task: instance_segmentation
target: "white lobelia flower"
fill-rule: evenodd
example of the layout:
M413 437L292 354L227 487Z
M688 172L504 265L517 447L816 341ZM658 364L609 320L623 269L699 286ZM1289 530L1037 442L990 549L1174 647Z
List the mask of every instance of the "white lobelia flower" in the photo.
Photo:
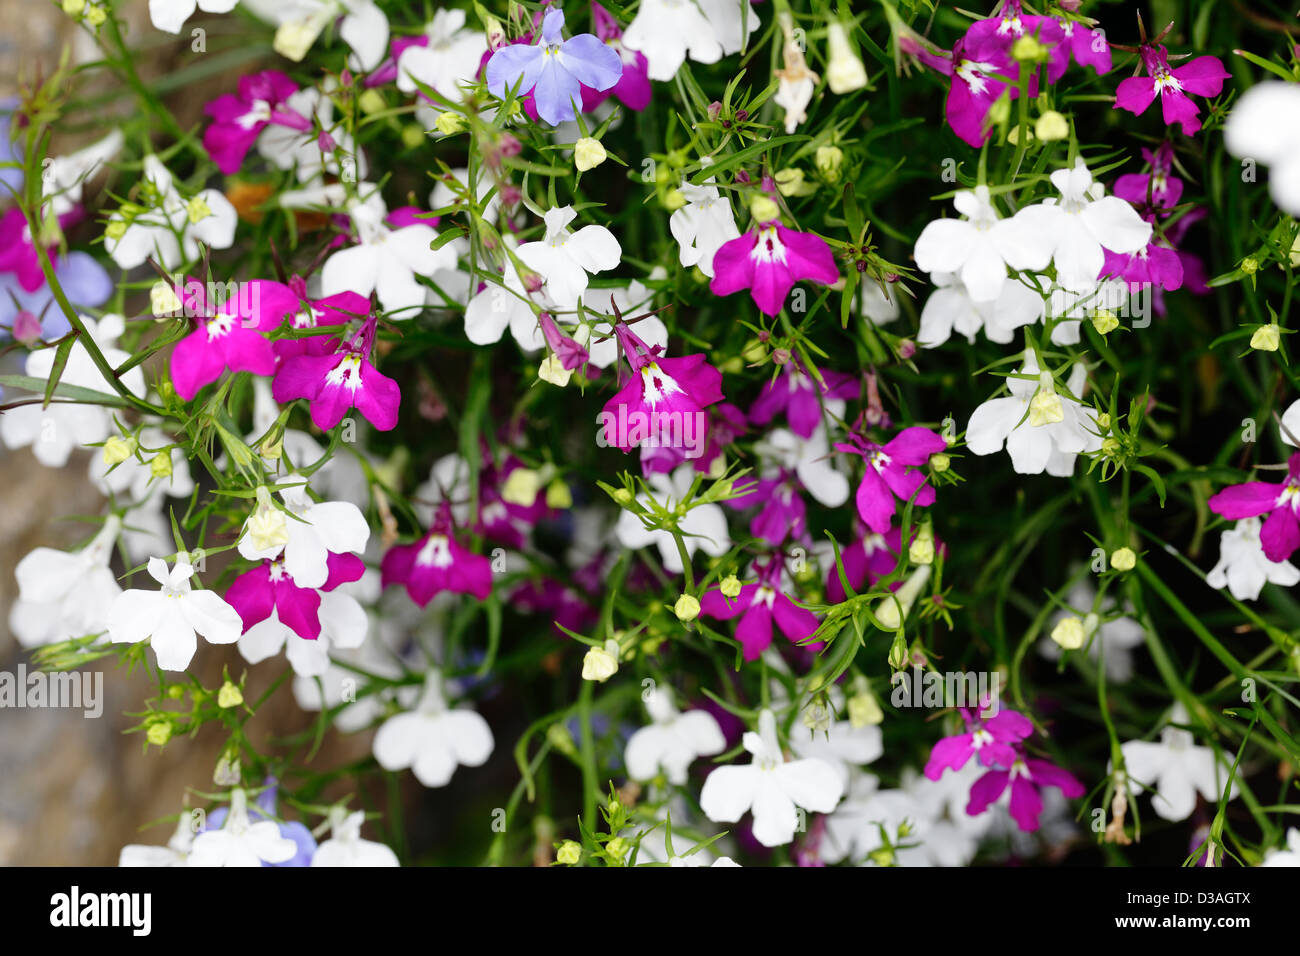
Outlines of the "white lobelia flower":
M785 428L775 428L756 444L755 449L764 461L764 477L772 477L782 469L793 470L809 494L825 507L836 508L847 502L850 490L848 478L835 467L836 456L832 454L827 435L825 421L819 423L808 440ZM823 399L826 411L833 416L842 418L845 406L843 399ZM811 382L805 382L805 387L811 387Z
M238 548L240 555L250 561L275 558L283 551L285 569L299 588L320 588L328 578L328 553L363 552L370 535L370 528L360 509L350 502L315 502L309 497L305 480L300 484L289 485L280 490L284 512L274 505L265 486L259 486L256 506L244 525Z
M1061 197L1020 209L1014 218L1023 224L1030 243L1050 252L1059 284L1070 291L1083 292L1093 288L1101 274L1104 263L1104 248L1120 254L1133 254L1144 248L1151 240L1152 226L1141 217L1130 203L1113 196L1105 196L1103 184L1095 182L1081 156L1073 168L1056 170L1050 177Z
M115 429L111 411L104 406L57 402L43 409L39 403L15 407L0 415L0 441L10 449L30 446L37 460L48 467L62 468L74 449L82 445L104 442ZM78 340L71 346L59 383L114 395L114 389L93 362L83 343ZM82 320L89 335L111 366L117 367L129 360L130 354L114 346L125 327L121 315L109 314L97 321L82 316ZM26 375L43 380L50 379L58 349L50 347L29 353L24 367ZM145 395L144 371L138 366L121 376L121 381L134 395Z
M788 844L793 840L799 821L798 807L814 812L829 813L834 810L844 792L844 785L834 768L822 760L813 758L786 761L778 741L775 717L769 709L759 713L758 732L748 731L743 738L744 747L754 758L748 765L718 767L712 771L703 786L700 797L701 810L714 822L736 823L748 811L753 811L753 835L763 846L772 847Z
M242 623L237 612L214 592L207 590L191 590L190 579L194 573L187 556L181 553L170 572L164 559L153 557L148 561L148 574L162 587L157 591L134 589L126 590L116 597L107 615L107 630L112 643L137 643L150 637L160 670L183 671L188 667L197 649L196 632L213 644L235 643L242 632Z
M739 0L696 0L696 3L708 21L722 48L723 55L727 56L740 52L745 46L750 36L759 29L761 22L759 15L750 4Z
M686 783L689 764L699 757L719 754L726 749L726 741L716 719L706 711L697 709L681 713L675 706L671 688L657 685L645 698L645 704L653 723L634 732L628 740L623 758L629 775L634 780L651 780L662 770L670 784L681 786Z
M154 204L128 217L120 209L111 215L105 236L105 249L118 266L127 270L140 266L152 255L168 272L198 257L200 242L213 249L226 249L232 245L238 218L235 208L219 189L203 189L186 199L175 189L171 174L154 154L145 157L143 166L144 180L149 185Z
M1227 118L1224 128L1224 142L1228 151L1239 158L1253 160L1269 166L1269 191L1278 207L1293 216L1300 216L1300 88L1295 83L1267 80L1253 86L1237 100Z
M713 262L714 254L726 243L740 236L729 198L720 194L717 185L708 184L698 186L684 182L679 188L687 203L673 212L669 220L670 232L679 245L679 262L686 267L698 266L705 276L714 277Z
M730 549L731 543L725 514L719 505L711 503L693 506L678 523L689 557L699 548L712 557L721 557ZM681 574L684 570L675 539L668 530L646 530L640 516L625 510L620 512L615 528L616 535L622 547L636 549L657 545L665 570L672 574ZM670 474L654 473L645 480L655 500L670 511L689 493L695 474L693 465L682 464ZM648 506L649 496L641 495L637 499Z
M1287 830L1285 849L1272 849L1267 852L1264 859L1259 865L1265 867L1300 867L1300 829L1292 827Z
M1220 538L1220 558L1206 577L1206 583L1217 590L1227 586L1234 599L1245 601L1257 600L1266 582L1289 588L1300 581L1300 570L1288 561L1272 562L1265 556L1260 538L1261 522L1257 516L1237 521L1234 527L1223 531Z
M319 845L311 861L311 867L396 867L400 865L397 856L386 844L361 839L361 828L365 818L364 810L350 813L340 807L333 807L330 815L331 837Z
M806 111L821 78L808 67L802 49L804 41L795 37L792 16L787 12L779 12L777 18L785 37L783 47L783 67L773 73L778 81L778 90L772 101L784 110L784 124L787 135L793 134L800 124L807 120Z
M84 183L95 175L103 164L113 159L123 146L124 138L120 130L114 130L104 138L72 154L51 159L44 168L42 178L42 196L49 212L56 216L61 216L73 210L82 200Z
M1020 375L1032 378L1009 376L1006 381L1010 396L988 400L975 409L967 426L966 439L969 450L976 455L994 454L1005 447L1018 474L1048 474L1059 477L1071 476L1078 453L1097 451L1102 444L1094 412L1069 397L1057 394L1050 373L1040 371L1033 353L1027 350ZM1066 385L1073 395L1080 394L1086 381L1086 368L1076 363Z
M917 239L914 254L917 266L925 272L957 273L975 302L988 302L998 299L1007 279L1007 269L1042 271L1051 259L1051 246L1044 243L1031 226L1030 222L1017 216L1002 220L993 206L988 186L980 185L973 190L961 190L954 196L953 204L967 219L939 219L928 224Z
M20 561L14 571L20 593L9 611L9 627L23 647L36 647L102 631L109 610L122 590L109 567L113 545L122 527L122 519L111 515L89 544L79 551L65 552L45 547L36 548Z
M386 224L388 210L377 188L368 183L358 187L357 196L348 197L334 184L321 188L301 190L281 196L281 205L293 205L302 201L337 205L349 216L356 232L357 244L334 252L323 264L321 276L321 293L325 298L348 290L368 298L375 291L383 309L393 319L408 319L425 306L428 289L416 280L417 275L430 276L439 271L456 269L459 254L452 243L435 250L429 247L438 235L433 226L420 222L394 228Z
M1091 634L1088 645L1088 656L1095 663L1104 650L1104 659L1107 681L1123 684L1132 678L1134 668L1132 650L1145 642L1145 629L1131 617L1123 616L1098 624ZM1092 611L1096 591L1086 579L1073 586L1067 595L1066 602L1069 608L1076 609L1079 617L1086 618ZM1039 654L1050 660L1060 660L1062 648L1048 636L1044 636L1038 643ZM1047 629L1048 634L1061 621L1071 616L1071 612L1063 610L1053 616ZM1112 613L1115 607L1114 598L1106 597L1099 608L1102 616Z
M930 276L936 287L927 300L922 310L917 340L921 348L933 348L946 343L954 332L965 336L972 345L980 328L989 340L1001 344L1011 343L1015 329L1040 321L1045 315L1045 304L1042 297L1016 279L1002 285L1000 292L991 301L977 301L956 273L936 272Z
M814 758L822 760L836 771L847 791L851 773L865 764L873 762L883 754L882 732L879 726L869 724L855 728L849 721L838 719L833 712L817 714L817 726L809 727L797 722L790 736L790 748L799 758ZM832 693L832 708L841 710L843 694L837 691Z
M1283 443L1294 447L1300 439L1300 400L1296 400L1286 409L1280 418L1279 437Z
M120 852L118 867L177 867L186 865L194 837L194 827L193 818L188 812L181 815L174 832L167 844L162 846L138 844L125 845Z
M270 819L252 822L249 816L245 791L237 788L231 791L229 811L220 829L204 831L195 836L187 863L191 867L259 867L266 863L283 863L293 858L299 851L293 840L281 836L278 824Z
M912 843L928 819L922 805L914 795L902 789L880 789L878 779L870 773L855 773L846 786L846 798L825 820L825 830L817 846L818 854L823 862L833 864L848 859L859 861L883 846L882 827L891 842L897 842L898 830L906 823L911 829L905 842Z
M398 59L397 87L404 93L416 93L416 80L433 89L441 96L453 102L460 102L464 95L459 84L475 82L483 55L488 49L487 38L481 30L465 29L466 14L461 9L437 10L425 30L428 40L427 46L407 46Z
M284 104L286 108L314 121L311 129L298 130L275 123L268 124L259 136L256 145L259 155L280 169L294 169L298 182L305 183L318 179L324 172L338 177L345 174L363 182L368 174L368 165L364 153L358 149L351 133L333 118L334 101L330 94L337 88L337 80L328 76L319 87L306 87L291 94ZM334 141L334 150L323 150L317 126Z
M392 717L380 727L373 741L373 755L383 768L390 771L409 768L425 787L441 787L449 782L457 766L479 767L483 765L492 753L495 742L487 721L471 709L448 709L442 691L440 673L436 669L428 674L421 699L415 710Z
M187 813L182 813L175 826L175 831L164 847L156 847L152 844L136 843L127 844L117 858L117 866L185 866L190 858L190 848L194 843L194 817Z
M711 22L692 0L643 0L622 38L623 46L629 50L640 52L646 57L650 80L671 81L688 55L695 62L709 64L718 62L724 54L722 44Z
M561 309L572 309L586 291L590 274L610 270L618 266L622 253L620 245L610 230L600 225L588 225L571 232L568 227L578 214L570 205L549 210L544 214L545 234L542 240L525 243L519 246L517 253L526 266L539 274L543 281L543 290L551 302Z
M1172 725L1189 723L1189 715L1180 702L1175 705L1158 743L1138 740L1125 742L1121 748L1128 776L1139 784L1154 789L1152 807L1164 820L1179 821L1186 819L1195 809L1197 791L1209 802L1217 802L1222 796L1228 770L1218 758L1212 748L1196 745L1192 732ZM1236 797L1237 789L1235 780L1228 799Z
M519 260L540 277L543 286L530 297L512 261L505 264L502 286L490 284L469 301L464 320L467 338L474 344L484 345L497 343L508 326L522 349L533 352L544 344L533 304L551 313L573 312L586 293L590 274L617 268L622 252L617 240L606 227L589 224L572 233L567 227L577 214L570 205L549 210L545 214L545 235L543 239L522 244L515 250Z
M149 11L151 22L155 28L173 34L178 34L183 24L198 10L208 13L229 13L238 5L239 0L149 0Z

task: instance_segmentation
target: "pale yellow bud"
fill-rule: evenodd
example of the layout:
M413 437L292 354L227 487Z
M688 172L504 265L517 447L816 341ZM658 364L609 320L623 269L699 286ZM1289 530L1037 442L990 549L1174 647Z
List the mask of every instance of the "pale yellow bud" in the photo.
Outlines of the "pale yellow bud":
M1119 321L1115 314L1109 310L1097 310L1091 317L1091 321L1095 329L1099 334L1105 335L1119 326Z
M618 671L620 650L619 643L612 639L608 639L603 647L593 647L588 650L583 660L582 679L591 681L604 682Z
M246 526L251 546L258 551L271 551L284 546L289 540L286 515L272 504L269 492L265 486L259 486L257 490L257 505Z
M1278 351L1280 344L1280 332L1277 323L1257 327L1250 340L1250 346L1255 349L1263 351Z
M1061 620L1054 628L1050 635L1051 639L1061 647L1067 650L1074 650L1080 648L1086 639L1084 623L1080 618L1074 615L1069 615Z
M590 137L583 137L578 140L574 148L574 160L576 168L581 172L585 172L605 162L608 154L600 141Z
M117 436L112 436L103 445L103 460L105 464L111 466L121 463L133 455L136 445L134 437L128 440Z
M826 181L833 183L839 181L841 168L843 161L843 151L836 146L822 146L815 151L815 164L819 172Z
M556 859L558 863L565 865L575 865L581 860L581 847L577 842L569 840L563 842L557 851Z
M848 701L848 713L851 726L858 729L870 725L879 725L883 720L883 713L874 696L869 691L852 696Z
M729 599L733 599L739 596L742 586L740 581L734 573L729 575L720 582L720 590L723 595Z
M242 704L244 699L239 688L227 680L219 690L217 700L218 706L224 709L238 706Z
M173 472L170 454L163 452L154 456L150 463L150 470L153 477L157 479L169 478Z
M684 593L679 596L674 606L674 613L678 619L684 623L688 623L696 619L699 615L701 608L700 602L692 595Z
M1067 139L1069 135L1069 124L1066 118L1060 113L1054 110L1048 110L1040 115L1035 124L1034 133L1038 140L1047 142Z
M358 106L362 113L369 115L378 113L384 110L387 104L383 95L376 88L371 88L362 93L357 102Z
M838 95L864 88L868 81L865 68L860 58L854 53L843 25L837 21L828 25L828 63L826 73L828 84L832 92Z
M466 127L463 116L453 111L443 111L435 121L435 128L444 135L450 136L463 131Z
M541 487L539 473L532 469L520 467L510 471L502 489L502 499L507 503L526 507L534 504Z
M1110 556L1110 563L1112 568L1117 571L1126 572L1131 570L1135 567L1137 558L1135 553L1130 547L1122 547L1113 552Z
M565 368L557 356L549 353L539 366L538 377L544 381L561 388L566 387L572 377L572 371Z
M171 284L160 280L151 287L150 298L152 313L155 317L162 317L179 313L183 309L183 304Z
M548 486L546 493L546 503L548 508L560 510L565 510L573 507L573 498L569 487L566 482L557 479Z
M921 565L928 565L933 563L935 556L934 538L932 526L927 523L921 527L916 537L909 547L909 560L913 563Z
M780 219L780 208L774 200L764 194L759 194L750 204L751 215L757 222L764 223Z
M1034 426L1042 426L1063 421L1064 417L1064 410L1060 399L1055 391L1053 381L1050 373L1044 371L1040 376L1040 387L1031 400L1029 411L1029 425Z

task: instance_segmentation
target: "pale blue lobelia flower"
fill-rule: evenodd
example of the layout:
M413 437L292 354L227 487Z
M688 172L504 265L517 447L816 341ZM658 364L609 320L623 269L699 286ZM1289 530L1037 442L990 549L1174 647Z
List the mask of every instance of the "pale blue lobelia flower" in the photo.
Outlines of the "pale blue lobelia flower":
M541 40L535 44L515 44L502 47L493 54L486 67L488 91L503 99L508 90L516 89L519 96L533 90L538 115L552 126L575 119L574 103L581 103L581 89L583 85L602 92L614 86L621 78L623 66L619 54L593 34L581 34L563 41L564 13L559 10L550 10L543 18Z

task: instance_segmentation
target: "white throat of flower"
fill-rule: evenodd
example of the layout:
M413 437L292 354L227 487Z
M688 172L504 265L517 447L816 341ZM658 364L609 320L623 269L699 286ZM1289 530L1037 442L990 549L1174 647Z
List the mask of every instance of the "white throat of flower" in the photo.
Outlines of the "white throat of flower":
M759 233L757 241L750 255L752 260L757 264L769 265L774 263L785 264L787 259L786 250L778 235L776 227L773 225L762 228Z
M248 130L259 124L269 122L272 114L270 105L266 100L258 99L253 102L249 111L238 118L237 124L244 129Z
M673 378L662 371L658 364L652 361L642 367L641 372L643 383L643 396L645 401L653 409L660 403L675 395L684 391L678 383Z
M327 385L337 388L345 388L354 394L361 386L361 357L353 352L349 352L340 361L326 376Z
M448 537L444 534L431 534L426 542L419 552L416 558L417 564L439 568L446 568L454 562L450 550Z

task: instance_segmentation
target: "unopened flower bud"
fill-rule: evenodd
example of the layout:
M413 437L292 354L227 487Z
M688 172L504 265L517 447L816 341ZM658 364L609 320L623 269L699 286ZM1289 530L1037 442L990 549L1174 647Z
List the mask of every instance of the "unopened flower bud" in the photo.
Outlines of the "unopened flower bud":
M619 641L607 639L603 647L593 647L588 650L583 660L582 679L591 681L604 682L618 671L620 651Z
M466 126L463 118L460 114L453 111L445 111L440 113L435 121L435 128L441 133L446 136L454 135L465 130Z
M838 21L833 21L828 26L827 36L828 48L827 81L832 92L838 95L864 88L868 81L864 65L852 48L843 24Z
M161 747L167 743L172 735L172 727L169 721L161 721L150 724L146 732L146 738L148 743Z
M669 211L675 211L683 207L686 203L686 198L680 189L674 188L663 193L660 200L662 207Z
M526 507L531 506L535 501L540 489L540 474L531 468L517 467L509 473L502 489L502 498L506 503Z
M160 280L151 287L150 294L151 309L154 316L159 318L180 313L183 308L183 304L171 283Z
M1012 45L1011 52L1014 59L1023 62L1042 60L1048 49L1034 37L1026 34L1015 41Z
M1050 634L1051 639L1062 648L1068 650L1074 650L1080 648L1086 639L1084 623L1077 615L1069 615L1060 620Z
M242 704L244 700L241 690L227 679L223 684L218 693L217 700L218 706L224 709L229 708L236 707Z
M1277 351L1280 345L1280 334L1279 327L1275 322L1257 327L1250 340L1250 346L1255 349L1268 352Z
M684 623L688 623L696 619L699 615L701 608L700 602L692 595L684 593L679 596L674 606L674 613L678 619Z
M548 508L559 510L565 510L573 507L573 498L568 484L560 479L556 479L547 487L546 496L546 504Z
M631 505L635 499L632 493L625 488L620 488L615 490L612 497L615 502L621 507L625 508Z
M1119 326L1119 321L1116 315L1111 310L1101 309L1093 313L1091 317L1091 321L1095 329L1100 334L1105 335Z
M1038 140L1046 142L1057 141L1067 139L1069 135L1069 124L1065 117L1059 112L1054 110L1048 110L1040 115L1034 126L1034 134Z
M759 194L751 201L750 212L756 222L763 223L771 222L780 218L780 208L775 201L765 194Z
M581 860L581 846L576 841L568 840L563 842L557 850L556 859L557 863L565 865L575 865Z
M153 478L162 479L171 477L173 470L170 454L166 452L161 452L153 457L150 463L150 470Z
M578 140L574 148L574 160L576 168L580 171L585 172L603 163L607 157L607 153L601 142L591 137L583 137Z
M362 113L369 115L383 111L387 105L383 95L377 88L371 88L364 91L358 99L357 104Z
M916 537L909 546L909 560L913 563L920 565L928 565L933 563L935 556L934 538L932 527L928 522L922 525Z
M404 146L409 149L415 149L421 146L425 142L427 134L423 127L417 124L407 124L402 128L401 135L402 141Z
M721 581L719 589L723 596L732 599L738 597L742 588L741 582L734 573L729 575Z
M42 334L42 328L40 320L35 314L25 309L20 309L15 315L11 331L14 340L24 345L30 346L39 340Z
M112 436L105 441L102 452L103 462L110 466L118 464L128 459L133 455L136 445L135 438L125 439L118 436Z
M815 152L815 164L823 179L830 183L839 182L844 153L836 146L821 146Z
M247 523L247 532L252 547L258 551L271 551L288 543L287 521L284 513L277 508L271 500L269 490L264 486L259 486L256 492L257 504Z
M883 720L883 713L876 699L867 689L849 698L847 705L849 718L851 726L857 729L870 725L879 725Z
M1030 402L1029 415L1029 425L1034 426L1043 426L1064 421L1064 410L1060 399L1055 391L1051 372L1041 372L1040 377L1040 385Z
M940 474L949 470L951 462L950 456L944 453L937 453L930 456L929 461L929 465L934 472Z
M1122 547L1114 551L1110 556L1110 564L1112 569L1123 572L1132 571L1136 564L1136 554L1130 547Z

